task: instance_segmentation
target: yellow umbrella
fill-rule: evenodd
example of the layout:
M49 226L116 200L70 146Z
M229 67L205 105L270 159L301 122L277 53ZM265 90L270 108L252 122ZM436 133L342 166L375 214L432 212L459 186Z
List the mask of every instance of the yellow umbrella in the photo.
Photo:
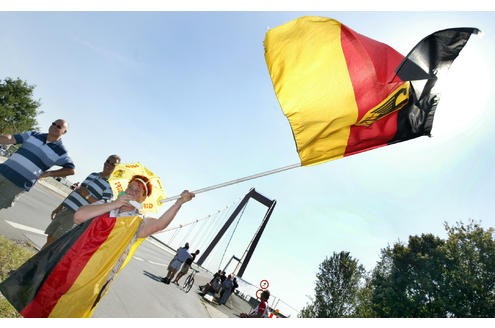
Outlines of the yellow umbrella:
M129 180L135 175L142 175L147 177L151 181L152 187L152 192L150 196L148 196L142 204L141 213L147 213L152 212L157 213L162 203L161 201L165 198L165 192L159 177L152 172L139 162L135 163L117 164L113 172L108 180L116 198L120 192L122 192L126 190Z

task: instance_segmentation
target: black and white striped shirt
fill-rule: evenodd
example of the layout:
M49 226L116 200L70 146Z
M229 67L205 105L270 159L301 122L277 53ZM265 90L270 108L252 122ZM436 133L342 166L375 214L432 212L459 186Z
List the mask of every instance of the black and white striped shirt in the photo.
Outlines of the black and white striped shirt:
M100 176L100 173L94 173L90 174L81 184L81 187L86 187L92 196L98 200L108 201L113 198L113 192L108 181ZM70 193L64 201L63 205L70 208L75 211L80 207L89 204L88 200L81 196L76 190Z

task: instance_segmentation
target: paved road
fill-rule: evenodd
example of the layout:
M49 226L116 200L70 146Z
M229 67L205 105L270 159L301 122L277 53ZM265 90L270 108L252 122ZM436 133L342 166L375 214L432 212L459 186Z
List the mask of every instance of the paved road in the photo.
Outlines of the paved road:
M236 317L241 312L247 312L250 308L249 304L236 295L232 295L225 307L210 302L197 294L197 286L210 280L211 273L201 268L193 288L189 293L185 293L181 288L173 284L165 285L159 281L166 271L166 267L173 255L170 250L151 238L148 238L137 251L127 266L115 280L108 293L102 300L95 311L93 317L104 318L223 318ZM13 207L5 210L0 210L0 233L10 239L27 241L39 249L44 243L46 238L43 232L50 221L50 213L64 198L63 192L45 183L39 183L28 193L23 194Z

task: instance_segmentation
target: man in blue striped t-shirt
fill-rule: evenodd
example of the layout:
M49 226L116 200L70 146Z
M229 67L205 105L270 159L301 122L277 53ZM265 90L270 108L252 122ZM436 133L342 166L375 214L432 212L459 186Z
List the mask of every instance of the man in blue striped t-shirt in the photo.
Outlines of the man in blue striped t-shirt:
M98 173L91 173L81 184L79 188L69 194L63 202L51 214L52 221L48 226L45 231L47 235L47 241L45 247L60 237L66 232L70 230L74 227L73 217L75 212L82 206L91 204L99 200L103 200L107 202L113 199L113 193L108 180L109 176L113 173L115 166L120 163L121 159L118 155L110 155L103 164L103 171Z
M39 178L52 177L63 177L75 174L75 166L72 160L69 156L61 140L62 135L66 133L68 129L68 123L62 119L58 119L50 125L48 133L42 133L34 131L30 131L12 135L0 135L0 144L21 144L23 145L2 164L0 164L0 209L7 208L13 205L16 198L22 193L30 190L38 180ZM47 171L53 166L60 166L63 167L57 170Z

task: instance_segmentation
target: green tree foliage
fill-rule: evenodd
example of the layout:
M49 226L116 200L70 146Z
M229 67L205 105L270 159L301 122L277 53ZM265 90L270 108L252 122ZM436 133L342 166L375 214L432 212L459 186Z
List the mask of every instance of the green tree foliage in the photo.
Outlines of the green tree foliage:
M472 318L495 317L495 249L494 228L484 229L477 223L470 221L467 225L459 223L452 227L444 225L447 235L445 240L431 234L423 234L419 236L410 236L407 244L398 242L381 250L381 259L369 275L347 252L335 253L321 263L317 277L314 300L300 312L299 317L382 317L415 318L455 317Z
M357 296L358 300L356 310L355 317L364 318L371 318L376 317L376 314L374 313L371 301L372 299L372 293L373 291L371 283L371 279L367 273L365 273L365 285L358 289Z
M392 247L388 247L382 251L381 259L373 271L371 283L372 294L371 299L372 310L378 317L495 317L495 242L493 238L493 229L484 230L477 224L471 222L466 226L460 223L455 228L445 225L448 235L448 240L443 240L430 234L418 236L411 236L407 245L397 243Z
M299 314L300 317L322 318L339 317L353 317L357 316L359 301L358 293L364 282L365 274L364 267L349 255L349 252L342 252L338 253L334 253L332 257L325 259L320 265L315 288L315 298L313 302L305 307Z
M448 236L444 249L446 259L445 266L445 297L448 302L448 310L451 317L495 317L495 249L494 228L486 230L472 222L467 226L458 223L457 227L450 227L445 224Z
M5 80L0 82L0 134L11 134L29 130L38 130L36 116L42 112L37 110L40 106L40 102L33 99L33 93L34 87L19 79L14 80L10 78L6 78Z
M410 236L408 246L397 243L393 246L382 250L382 256L373 273L371 285L372 291L372 308L378 317L445 317L446 313L442 312L443 308L439 290L443 284L443 269L444 257L442 253L442 247L444 243L441 239L430 234L424 234L420 236Z

